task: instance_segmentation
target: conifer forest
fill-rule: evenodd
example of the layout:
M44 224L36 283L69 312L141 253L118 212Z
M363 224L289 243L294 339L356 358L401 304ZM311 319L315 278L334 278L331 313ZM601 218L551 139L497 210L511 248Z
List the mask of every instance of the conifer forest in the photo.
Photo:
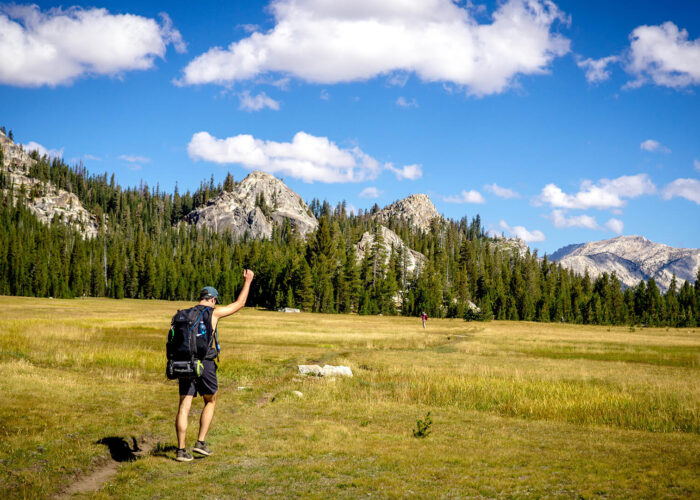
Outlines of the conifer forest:
M308 205L320 224L304 241L289 224L276 227L270 239L260 240L244 237L239 240L182 222L182 217L223 190L231 190L235 182L229 173L223 184L215 184L213 176L193 193L164 193L157 187L121 188L112 176L89 174L83 166L70 167L60 160L36 157L29 176L76 194L86 209L95 214L102 229L96 238L87 239L64 223L42 224L26 206L13 200L7 174L0 176L0 294L65 298L81 296L177 300L196 300L199 289L208 284L218 289L222 303L233 300L242 284L242 269L251 268L256 274L247 305L266 308L297 307L304 311L418 316L424 310L430 317L460 317L471 320L495 319L618 325L695 326L700 323L700 278L693 284L673 280L667 292L662 294L653 279L624 289L615 275L604 274L595 279L578 275L534 253L521 256L487 236L478 216L456 220L434 220L429 232L416 231L400 218L386 224L410 247L428 258L417 275L406 272L406 256L396 251L386 256L378 226L371 215L380 207L349 214L343 201L335 205L315 199ZM361 261L356 258L355 245L366 231L374 231L375 243ZM480 309L469 308L470 301Z

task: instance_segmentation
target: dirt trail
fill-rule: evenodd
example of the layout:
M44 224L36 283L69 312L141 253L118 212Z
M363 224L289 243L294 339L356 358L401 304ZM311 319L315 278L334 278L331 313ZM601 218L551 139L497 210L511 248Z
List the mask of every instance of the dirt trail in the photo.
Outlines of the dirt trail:
M88 493L96 491L103 487L111 478L117 474L120 462L126 462L136 460L149 455L156 444L156 440L152 438L141 438L138 440L132 438L132 446L123 438L110 437L100 440L100 444L104 444L108 447L111 456L107 458L94 470L86 475L77 478L63 491L52 497L56 500L61 500L68 499L77 494Z

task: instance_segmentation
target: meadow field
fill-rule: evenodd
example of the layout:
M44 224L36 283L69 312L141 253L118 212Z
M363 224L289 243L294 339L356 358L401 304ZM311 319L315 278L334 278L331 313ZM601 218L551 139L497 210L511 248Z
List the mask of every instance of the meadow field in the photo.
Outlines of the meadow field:
M64 300L0 297L0 375L3 395L0 404L0 498L260 498L264 497L345 498L698 498L700 494L700 329L610 327L516 322L471 323L454 319L430 319L424 332L418 318L279 313L248 308L220 322L219 400L207 441L215 454L189 463L174 462L174 418L178 400L176 382L165 380L165 339L174 310L192 305L180 302L95 299ZM297 373L297 364L348 365L354 378L301 378ZM202 402L196 399L190 419L188 446L194 444ZM428 437L414 438L417 422L429 413L433 420Z

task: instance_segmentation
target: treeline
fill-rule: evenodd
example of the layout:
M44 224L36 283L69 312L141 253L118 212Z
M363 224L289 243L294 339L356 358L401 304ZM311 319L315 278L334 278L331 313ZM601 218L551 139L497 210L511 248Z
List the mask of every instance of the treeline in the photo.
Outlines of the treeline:
M60 223L44 226L22 203L13 203L8 177L0 175L0 294L63 297L93 296L193 300L204 285L216 286L224 301L233 300L241 284L241 271L248 266L256 272L248 304L272 309L287 306L314 312L417 315L423 311L434 317L549 321L596 324L633 324L695 326L700 322L700 279L693 285L674 281L664 295L652 280L624 290L616 277L605 274L594 280L587 275L580 276L534 254L520 255L487 237L478 217L456 221L434 221L428 232L417 231L398 218L386 224L410 247L427 256L418 274L409 272L406 252L384 250L381 231L372 216L378 207L357 215L347 213L345 202L334 205L314 199L309 207L319 220L319 228L304 241L288 223L275 229L270 240L233 239L230 234L220 234L178 223L183 216L223 190L231 190L236 184L229 173L222 185L204 181L195 192L166 194L157 187L122 188L106 175L91 175L81 166L71 168L60 161L37 157L30 175L75 193L87 209L96 215L102 228L97 238L84 239L74 230ZM374 232L375 244L358 261L354 246L366 231Z

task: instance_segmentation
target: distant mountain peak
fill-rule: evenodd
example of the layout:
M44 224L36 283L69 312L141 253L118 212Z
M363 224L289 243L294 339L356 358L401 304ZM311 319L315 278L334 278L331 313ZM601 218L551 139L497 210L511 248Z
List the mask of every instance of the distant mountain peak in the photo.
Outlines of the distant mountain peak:
M632 236L620 236L605 240L579 244L569 245L558 250L550 256L551 260L559 262L563 266L583 275L587 268L590 276L594 279L606 271L609 275L614 272L623 285L630 287L635 286L642 280L646 281L652 277L663 292L668 289L673 275L675 274L680 285L685 279L694 284L700 263L700 249L684 249L653 242L642 236L634 235Z

